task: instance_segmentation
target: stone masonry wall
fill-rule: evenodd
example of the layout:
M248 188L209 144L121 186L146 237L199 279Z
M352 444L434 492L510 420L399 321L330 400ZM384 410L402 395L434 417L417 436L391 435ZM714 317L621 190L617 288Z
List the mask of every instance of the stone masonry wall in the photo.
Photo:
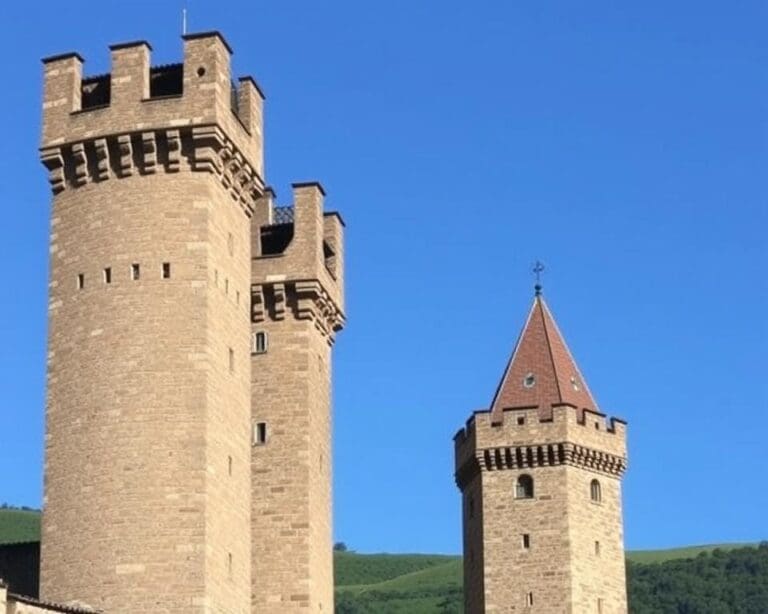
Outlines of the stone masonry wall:
M161 602L168 611L189 612L208 604L216 611L247 611L247 574L241 573L240 582L210 593L206 585L228 575L224 556L211 563L215 522L227 522L228 534L248 534L247 489L243 480L224 497L216 484L225 474L225 450L245 468L248 437L247 311L241 306L239 336L232 304L218 305L211 262L219 257L214 241L216 210L228 207L244 218L232 202L222 199L212 178L192 174L172 179L164 175L128 178L106 185L91 185L60 194L55 201L52 236L46 484L42 545L42 596L55 601L79 600L115 613L148 610ZM214 342L218 328L229 327L225 339L240 350L242 361L241 383L236 387L228 370L228 352ZM233 277L243 289L248 270L241 264L233 267ZM229 399L221 393L220 379L228 378ZM162 263L170 263L170 279L162 279ZM238 595L242 606L234 608L226 602ZM139 280L132 279L132 265L139 265ZM110 268L111 283L105 283L104 268ZM241 546L240 558L247 561L249 553ZM215 592L226 601L216 604Z
M268 350L252 356L252 417L255 429L260 422L266 425L267 441L253 446L252 476L253 484L253 611L279 613L304 611L333 612L333 579L331 490L332 461L331 438L331 346L334 332L344 322L341 311L343 256L340 222L323 216L321 187L303 184L294 189L294 238L281 256L255 257L253 267L254 301L253 333L267 333ZM336 251L336 279L325 267L322 244L324 236L333 240ZM253 234L258 234L260 225L272 218L257 206ZM258 235L253 239L254 251L258 253ZM261 207L272 207L271 202L262 201Z
M570 561L569 550L566 467L543 467L535 470L482 472L484 507L483 520L483 539L485 587L485 612L522 612L571 613ZM534 498L520 499L515 497L515 483L522 472L534 477ZM530 548L524 549L523 543L523 534L529 534ZM532 593L533 607L527 608L527 593Z
M471 594L467 598L465 611L471 614L486 612L539 612L549 614L577 614L595 612L602 614L625 614L627 610L621 508L620 477L626 463L625 425L621 422L610 422L595 412L585 412L585 421L578 421L576 409L564 406L554 408L552 421L540 421L536 408L504 411L504 423L491 425L489 412L476 413L456 437L457 478L463 491L464 525L465 582ZM523 473L534 478L534 497L517 498L516 483ZM484 585L466 561L472 551L482 555ZM468 496L478 497L478 481L482 506L475 504L477 523L467 520ZM593 479L600 481L601 501L592 501L590 488Z
M215 605L223 612L249 611L251 579L251 543L248 538L251 522L250 436L251 386L249 285L250 281L250 221L217 183L215 188L219 193L216 199L199 204L208 206L210 221L208 239L208 315L207 338L209 361L208 409L206 459L207 470L206 549L207 598L210 605Z
M483 535L484 535L482 483L480 474L474 476L464 489L462 496L463 546L463 568L465 613L479 613L485 611L484 560Z
M46 60L42 157L55 195L52 212L45 485L42 543L41 595L48 601L85 603L110 612L250 612L250 369L249 350L250 212L261 185L261 102L252 80L240 82L240 118L230 108L229 50L219 34L185 36L184 95L148 100L148 44L138 43L113 47L112 95L108 107L80 110L81 59L72 54Z

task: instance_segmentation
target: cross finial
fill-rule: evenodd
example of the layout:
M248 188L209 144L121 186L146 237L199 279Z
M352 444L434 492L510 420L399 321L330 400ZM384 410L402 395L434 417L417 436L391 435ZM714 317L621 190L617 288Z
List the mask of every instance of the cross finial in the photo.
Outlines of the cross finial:
M541 275L545 270L545 266L541 261L537 260L532 267L532 271L536 277L535 292L535 296L540 296L542 290L541 279Z

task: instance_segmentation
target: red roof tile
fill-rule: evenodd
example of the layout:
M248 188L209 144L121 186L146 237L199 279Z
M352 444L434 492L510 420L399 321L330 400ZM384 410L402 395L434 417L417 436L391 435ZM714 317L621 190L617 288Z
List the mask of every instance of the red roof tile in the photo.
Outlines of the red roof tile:
M503 420L502 409L514 407L538 407L541 419L551 418L553 405L565 403L584 409L600 411L545 302L541 296L536 296L523 329L495 394L491 407L493 421L499 422Z

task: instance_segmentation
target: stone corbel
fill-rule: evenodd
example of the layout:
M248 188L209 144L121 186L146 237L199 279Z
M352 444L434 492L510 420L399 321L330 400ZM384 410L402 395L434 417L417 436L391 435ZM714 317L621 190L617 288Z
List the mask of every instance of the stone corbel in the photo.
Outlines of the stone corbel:
M133 175L133 147L130 135L118 135L117 140L118 166L120 175L125 177Z
M284 283L275 283L272 288L274 299L274 316L276 320L281 320L285 318L286 302L286 288Z
M252 286L251 295L251 317L253 322L262 322L265 318L265 299L262 285Z
M101 181L109 179L110 175L110 169L109 150L106 138L99 138L94 141L95 158L96 180Z
M144 171L149 174L156 173L157 157L157 150L156 137L154 132L146 132L141 134L142 143L143 165Z
M168 172L177 172L180 170L181 152L181 139L179 130L168 130L166 134L167 142Z
M72 149L73 175L73 183L76 185L83 185L87 183L88 175L87 155L86 154L84 144L80 142L73 144Z
M43 151L41 154L41 158L44 165L48 171L48 179L54 194L57 194L65 189L65 183L64 160L60 147Z

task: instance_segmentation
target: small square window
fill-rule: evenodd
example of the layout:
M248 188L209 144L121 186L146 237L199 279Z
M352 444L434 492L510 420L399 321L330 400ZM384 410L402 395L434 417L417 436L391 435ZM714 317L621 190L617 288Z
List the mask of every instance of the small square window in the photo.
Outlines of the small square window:
M131 276L132 280L139 280L140 278L140 265L136 263L135 263L131 265Z
M262 445L266 444L267 440L267 426L265 422L259 422L254 425L253 436L253 445Z
M77 288L81 290L84 289L85 278L84 274L80 273L77 277Z
M267 333L263 331L259 331L252 334L252 354L263 354L267 352L268 346L268 340Z
M518 416L517 419L517 425L524 425L525 423L525 417L523 416Z
M171 276L171 264L168 262L164 262L162 265L162 278L165 279L169 279Z
M531 543L530 534L523 534L522 537L522 545L523 549L530 549Z

